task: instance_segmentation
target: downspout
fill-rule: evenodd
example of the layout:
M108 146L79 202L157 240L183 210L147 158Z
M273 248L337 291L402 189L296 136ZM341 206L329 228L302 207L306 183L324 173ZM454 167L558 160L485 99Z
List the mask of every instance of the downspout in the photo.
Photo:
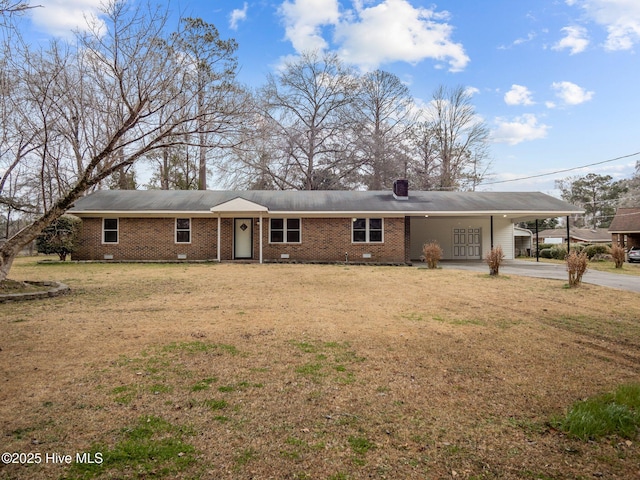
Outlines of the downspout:
M566 221L567 239L567 254L571 253L570 252L570 238L569 215L566 216Z
M491 215L490 220L490 236L491 250L495 249L494 248L494 224L493 219L494 221L493 215Z
M539 236L538 219L535 220L536 240L536 261L539 262Z

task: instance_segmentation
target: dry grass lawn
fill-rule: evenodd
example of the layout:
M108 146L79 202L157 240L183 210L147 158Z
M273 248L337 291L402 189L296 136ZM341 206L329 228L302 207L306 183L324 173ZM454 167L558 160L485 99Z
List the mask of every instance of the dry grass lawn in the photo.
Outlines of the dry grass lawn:
M588 270L593 270L625 275L640 276L640 264L625 262L621 268L616 268L614 261L605 260L601 261L589 261L588 266ZM562 265L566 265L566 261L562 260L540 258L536 261L543 263L549 263ZM536 262L535 257L520 257L519 260Z
M33 259L20 259L11 271L14 279L63 281L73 289L69 296L23 303L0 304L0 451L42 454L40 465L0 465L1 479L110 478L256 479L467 478L543 479L588 478L640 478L640 438L628 440L616 437L581 442L553 428L553 420L577 401L640 380L640 295L586 285L576 289L564 288L562 282L449 270L332 265L138 264L36 264ZM101 466L75 463L75 454L82 452L105 459ZM53 453L74 455L72 466L44 460Z

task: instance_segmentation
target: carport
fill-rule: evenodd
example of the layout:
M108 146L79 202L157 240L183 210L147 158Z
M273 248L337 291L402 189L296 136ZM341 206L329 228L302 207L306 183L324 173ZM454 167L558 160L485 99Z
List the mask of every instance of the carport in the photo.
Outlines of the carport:
M419 260L423 244L433 241L438 242L444 253L443 260L480 260L495 246L501 246L507 260L516 258L515 234L519 222L543 220L547 218L566 217L582 212L582 210L556 198L537 192L473 192L472 196L465 192L424 192L437 194L424 199L422 215L410 214L410 259ZM410 201L416 201L415 196L411 196Z

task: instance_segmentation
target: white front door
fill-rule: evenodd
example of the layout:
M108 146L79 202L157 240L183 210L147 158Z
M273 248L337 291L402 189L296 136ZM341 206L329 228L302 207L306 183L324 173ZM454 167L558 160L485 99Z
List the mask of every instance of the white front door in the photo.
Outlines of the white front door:
M453 259L481 259L481 228L453 228Z
M234 259L250 259L254 256L252 254L253 246L253 220L250 218L234 218Z

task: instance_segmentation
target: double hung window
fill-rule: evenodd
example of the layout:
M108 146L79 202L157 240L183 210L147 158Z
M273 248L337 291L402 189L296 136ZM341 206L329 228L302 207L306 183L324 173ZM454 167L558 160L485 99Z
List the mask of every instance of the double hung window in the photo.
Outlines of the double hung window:
M354 218L352 224L352 243L383 243L383 218Z
M191 243L191 223L190 218L176 218L175 228L176 236L176 243Z
M119 240L119 218L103 218L103 233L102 235L103 243L112 243L117 244Z
M269 239L270 243L301 243L301 220L298 218L270 218L270 233Z

